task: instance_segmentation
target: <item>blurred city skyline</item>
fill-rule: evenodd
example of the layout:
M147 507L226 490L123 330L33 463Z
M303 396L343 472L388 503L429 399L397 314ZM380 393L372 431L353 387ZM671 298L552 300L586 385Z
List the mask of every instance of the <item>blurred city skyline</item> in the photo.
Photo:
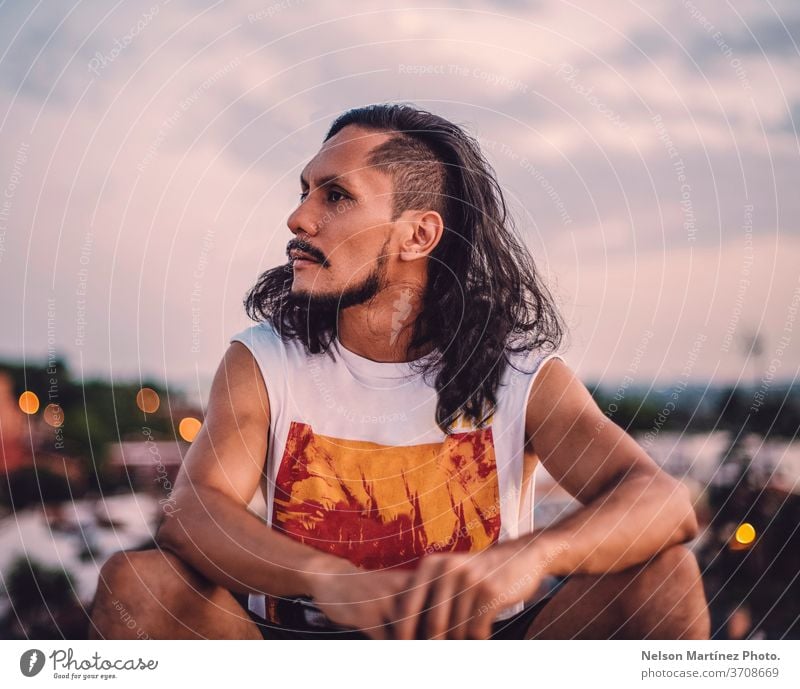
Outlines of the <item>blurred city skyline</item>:
M434 9L350 2L345 8L296 0L272 3L160 1L152 6L81 3L42 7L7 1L0 10L0 283L5 303L0 360L43 362L54 352L68 360L73 376L170 381L203 395L232 334L247 326L240 300L261 271L285 261L286 218L297 200L299 170L318 149L330 120L349 107L382 101L410 101L462 124L483 143L525 240L565 314L571 333L566 359L583 379L612 383L629 375L638 384L681 378L721 384L796 379L800 360L796 316L800 305L797 118L800 113L800 7L793 3L649 3L645 9L623 1L604 5L602 14L558 2L516 3L501 12L484 2Z

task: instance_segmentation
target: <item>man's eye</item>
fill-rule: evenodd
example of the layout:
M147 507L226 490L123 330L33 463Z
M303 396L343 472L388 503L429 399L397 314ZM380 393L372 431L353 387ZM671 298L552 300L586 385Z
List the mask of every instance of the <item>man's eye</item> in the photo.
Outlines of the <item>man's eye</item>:
M348 198L346 195L339 191L331 189L328 193L328 201L334 203L338 203ZM299 200L302 202L309 196L309 191L301 191L299 195Z

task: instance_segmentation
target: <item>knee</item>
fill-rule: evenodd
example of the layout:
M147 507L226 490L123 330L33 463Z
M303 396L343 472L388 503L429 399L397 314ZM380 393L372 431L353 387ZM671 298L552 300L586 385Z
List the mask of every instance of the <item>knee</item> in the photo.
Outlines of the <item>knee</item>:
M687 591L702 585L701 573L696 558L690 549L683 545L674 545L658 553L644 565L641 579L648 589L656 592L663 591L666 587L670 590L680 589Z
M181 581L189 575L188 569L178 557L167 551L152 549L141 551L120 551L111 556L102 567L100 571L95 604L101 606L113 601L140 600L150 597L168 597L177 591Z
M89 634L90 639L105 638L123 639L146 638L161 638L168 635L171 622L171 609L180 608L191 588L200 585L191 569L173 554L162 550L153 549L142 551L123 551L113 554L100 569L97 591L92 606Z
M636 629L633 638L708 639L710 634L710 621L700 568L693 553L684 545L675 545L659 553L641 567L633 582L634 593L628 602L630 619Z

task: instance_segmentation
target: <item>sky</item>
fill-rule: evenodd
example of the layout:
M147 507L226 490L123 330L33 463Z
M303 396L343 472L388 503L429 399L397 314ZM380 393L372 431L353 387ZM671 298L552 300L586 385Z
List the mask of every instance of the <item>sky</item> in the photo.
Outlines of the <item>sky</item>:
M184 387L203 397L231 336L249 325L241 299L260 272L286 261L287 218L297 201L299 171L318 149L331 119L350 107L385 101L411 102L455 121L479 139L498 176L522 238L558 302L570 330L564 349L567 362L585 381L670 386L679 381L718 384L794 380L800 367L800 6L795 2L694 0L634 2L442 2L430 7L408 3L238 2L172 0L39 3L7 0L0 4L0 289L3 295L0 359L40 363L56 353L66 358L74 376L153 381Z

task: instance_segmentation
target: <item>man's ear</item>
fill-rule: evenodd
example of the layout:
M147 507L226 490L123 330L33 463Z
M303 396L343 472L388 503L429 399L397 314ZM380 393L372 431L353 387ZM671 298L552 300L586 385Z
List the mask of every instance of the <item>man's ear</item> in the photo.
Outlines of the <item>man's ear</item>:
M429 255L438 244L444 231L444 224L441 216L437 211L429 210L423 212L415 211L406 221L409 228L407 236L401 244L399 254L400 260L416 260Z

